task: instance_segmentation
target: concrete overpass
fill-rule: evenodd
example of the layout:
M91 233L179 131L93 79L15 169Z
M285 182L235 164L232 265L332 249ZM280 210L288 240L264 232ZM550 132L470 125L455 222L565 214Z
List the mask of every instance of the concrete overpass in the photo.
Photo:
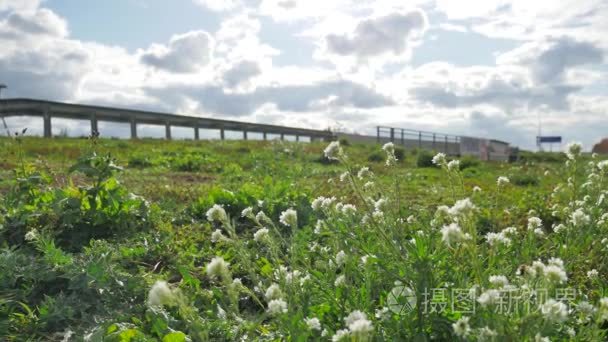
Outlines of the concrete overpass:
M98 121L106 121L130 124L131 138L137 139L137 124L144 124L165 126L165 139L171 139L171 126L193 128L195 141L199 139L199 129L211 129L220 131L220 138L224 140L226 130L243 132L243 139L247 140L248 132L261 133L265 141L268 134L280 135L282 141L286 135L294 135L297 141L302 137L309 137L311 142L317 140L331 141L335 138L331 131L315 130L282 126L261 124L227 120L204 118L192 116L146 111L98 106L65 103L31 99L16 98L0 100L0 117L13 117L18 116L39 117L43 118L43 135L48 138L52 137L52 118L59 118L81 120L90 120L91 132L98 132Z

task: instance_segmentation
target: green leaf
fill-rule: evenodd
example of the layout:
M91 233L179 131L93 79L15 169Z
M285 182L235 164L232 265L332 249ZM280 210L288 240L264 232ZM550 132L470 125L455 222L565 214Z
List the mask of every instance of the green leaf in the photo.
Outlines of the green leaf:
M164 336L162 340L164 342L185 342L186 340L186 335L183 333L179 331L175 331L177 332L173 332Z

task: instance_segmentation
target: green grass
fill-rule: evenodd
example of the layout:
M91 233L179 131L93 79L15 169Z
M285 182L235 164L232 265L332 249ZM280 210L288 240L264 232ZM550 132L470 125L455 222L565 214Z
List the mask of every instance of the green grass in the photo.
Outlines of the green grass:
M67 333L75 340L140 341L226 340L329 340L342 329L348 340L476 340L491 331L497 340L569 339L572 327L581 341L604 338L604 316L608 317L608 303L598 304L604 293L607 268L605 264L606 203L599 200L606 189L605 172L599 170L598 161L581 156L565 165L565 156L527 154L525 160L515 164L481 162L465 157L457 169L434 166L423 151L399 151L399 161L388 167L381 146L354 144L342 147L346 156L332 163L323 156L327 143L301 144L286 142L119 140L52 139L0 139L0 340L62 340ZM424 311L429 293L437 295L434 306L454 299L454 289L470 290L474 285L476 297L499 285L489 277L503 274L516 289L548 290L553 293L576 289L565 318L557 303L555 316L545 311L496 313L496 304L476 301L475 313L464 313L451 307L435 312ZM416 295L415 307L398 313L404 302L403 289ZM585 300L593 304L596 310L587 320L575 306ZM541 268L565 273L567 281L554 281L549 270L545 276ZM531 216L543 220L538 230L527 229ZM542 263L535 277L526 272L539 259ZM284 217L289 208L296 211L297 224ZM500 175L512 179L508 185L497 186ZM305 322L313 318L319 319L320 331ZM552 257L562 259L565 266L550 266ZM366 165L372 174L356 175ZM587 277L590 270L598 270L599 277ZM470 209L464 199L468 197L475 208Z

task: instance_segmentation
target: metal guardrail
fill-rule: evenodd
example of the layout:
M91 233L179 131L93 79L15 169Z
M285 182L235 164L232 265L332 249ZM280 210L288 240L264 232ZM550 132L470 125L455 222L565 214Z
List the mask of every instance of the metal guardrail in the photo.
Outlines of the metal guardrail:
M380 143L385 141L389 141L404 146L431 149L444 152L445 153L459 153L458 148L455 147L451 148L451 146L460 145L461 137L456 135L433 132L382 126L377 126L377 142Z

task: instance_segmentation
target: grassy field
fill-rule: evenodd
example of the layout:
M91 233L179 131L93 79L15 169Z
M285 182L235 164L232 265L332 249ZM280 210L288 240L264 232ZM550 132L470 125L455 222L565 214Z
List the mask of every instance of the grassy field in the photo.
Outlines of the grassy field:
M336 341L431 340L516 341L539 340L604 340L608 310L606 295L607 220L606 183L608 163L579 153L575 146L566 154L525 154L518 163L485 163L468 157L454 162L427 152L406 151L390 146L246 141L139 141L25 138L0 140L0 339L11 341L36 340L77 341L332 340Z

